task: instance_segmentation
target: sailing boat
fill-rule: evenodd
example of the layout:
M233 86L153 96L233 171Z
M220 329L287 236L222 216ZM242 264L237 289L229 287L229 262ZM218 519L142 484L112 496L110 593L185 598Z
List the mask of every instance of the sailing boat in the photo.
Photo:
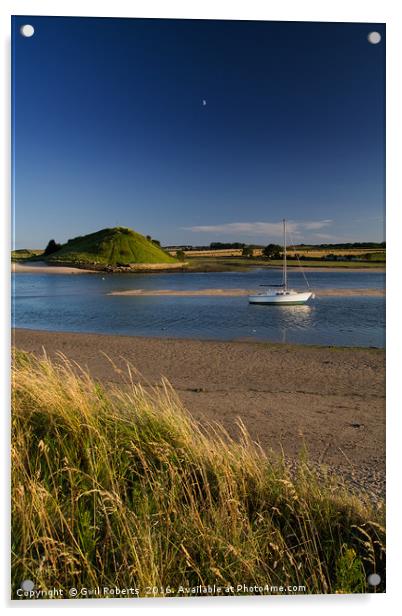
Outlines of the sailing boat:
M297 291L288 288L287 271L287 256L286 233L286 219L283 220L284 240L283 267L283 281L281 285L272 285L265 292L248 296L249 303L254 304L277 305L292 305L305 304L310 298L314 298L314 294L309 290L302 292ZM272 287L280 288L276 290Z

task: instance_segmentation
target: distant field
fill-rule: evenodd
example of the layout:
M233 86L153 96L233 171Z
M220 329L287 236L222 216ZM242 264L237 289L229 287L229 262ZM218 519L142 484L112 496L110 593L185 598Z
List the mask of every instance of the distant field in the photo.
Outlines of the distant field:
M352 268L350 269L368 268L372 269L379 268L383 269L385 266L385 260L381 262L375 261L337 261L321 260L303 261L300 262L302 267L309 268L322 267L333 268L331 267L340 268ZM263 261L267 266L281 266L283 262L280 260ZM292 260L287 263L288 267L300 266L298 260Z
M296 255L315 258L323 258L331 254L338 256L353 255L355 258L363 255L375 255L380 260L385 260L385 250L381 250L377 248L370 249L366 248L336 249L338 248L320 249L312 247L305 248L289 249L288 248L287 253L290 257ZM242 257L242 249L218 249L216 250L192 250L184 251L185 255L191 257ZM262 255L262 248L255 248L253 251L253 256L258 257ZM175 255L177 251L168 251Z
M187 265L186 270L204 272L231 271L245 271L251 268L259 267L263 268L282 267L283 260L269 260L261 258L231 257L207 257L203 258L199 257L186 257ZM305 268L317 268L322 267L326 268L349 269L384 269L385 263L365 261L333 261L314 260L310 261L300 261L301 265ZM290 268L299 266L298 260L292 260L287 263Z
M184 251L184 255L191 257L238 257L242 255L242 249L219 249L217 250L194 250ZM255 256L261 255L261 250L259 249L259 253L255 252ZM175 255L177 251L168 251Z
M11 260L14 261L21 261L32 258L32 257L36 257L42 254L43 254L44 250L36 249L19 249L17 250L13 250L11 253Z
M344 249L330 248L326 249L311 247L305 247L294 249L288 249L288 267L299 266L299 261L293 258L298 254L301 264L306 267L369 268L381 268L385 267L386 254L385 249L373 248L356 248ZM242 256L242 249L235 249L197 250L184 251L190 269L201 271L215 271L247 269L251 266L265 267L282 265L282 260L268 260L262 256L262 248L254 249L252 258ZM175 251L171 251L171 255L176 255ZM350 260L342 260L349 256Z

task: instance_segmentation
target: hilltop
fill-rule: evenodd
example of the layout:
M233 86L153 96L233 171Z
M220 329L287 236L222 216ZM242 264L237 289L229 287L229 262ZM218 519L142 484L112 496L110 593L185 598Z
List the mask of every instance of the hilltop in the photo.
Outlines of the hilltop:
M128 228L122 227L104 229L84 236L76 237L68 241L55 251L50 254L34 258L44 260L50 264L88 266L96 268L111 267L126 267L137 264L174 264L178 261L166 252L154 241Z

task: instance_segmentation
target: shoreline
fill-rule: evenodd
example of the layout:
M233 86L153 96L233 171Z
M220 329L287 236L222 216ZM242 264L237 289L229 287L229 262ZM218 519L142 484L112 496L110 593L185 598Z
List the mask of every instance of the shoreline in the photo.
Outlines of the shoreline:
M256 293L256 289L224 289L220 288L218 289L205 289L183 290L159 289L137 289L117 291L112 291L106 294L112 296L180 296L186 297L199 296L230 297L238 297ZM355 289L346 288L342 289L324 289L314 290L316 297L343 297L364 296L381 297L385 296L385 290L372 288L362 289Z
M48 265L44 262L38 262L35 264L27 264L16 261L11 261L11 272L17 274L83 274L92 273L106 275L118 274L157 273L162 273L166 274L173 273L177 274L206 273L221 273L233 271L229 269L225 270L220 268L214 269L205 268L195 269L187 268L181 264L151 264L139 264L128 271L127 269L116 269L116 271L107 271L107 269L86 269L72 266L52 265ZM303 271L308 273L317 272L332 272L369 273L385 273L385 268L381 267L359 267L355 268L342 266L335 267L332 265L327 267L321 266L314 267L312 266L303 267ZM276 265L271 265L258 266L256 265L245 268L239 268L239 271L246 272L253 269L270 270L281 270L282 268ZM290 266L289 267L295 268L298 266Z
M161 386L161 378L166 377L190 413L198 421L209 423L219 422L235 438L239 437L237 421L240 417L250 434L267 451L281 452L296 463L305 447L312 463L335 469L349 479L351 484L362 486L365 491L381 496L385 485L385 350L347 347L320 347L251 341L221 341L139 337L119 335L52 332L14 328L12 338L15 347L39 355L45 351L52 360L61 361L61 354L89 369L92 376L104 384L111 383L126 387L127 363L133 367L133 380L146 386Z
M189 342L205 343L240 344L252 344L275 348L275 347L292 349L293 348L320 349L332 351L353 350L359 350L371 352L385 352L385 347L369 346L352 346L294 342L288 342L265 340L258 339L250 337L240 337L231 339L184 337L163 336L157 335L153 336L149 335L119 333L80 331L39 329L28 327L15 327L11 326L11 341L13 341L13 334L20 332L31 332L35 334L47 334L81 336L91 336L119 338L127 338L133 340L153 340L167 343L176 341L184 343Z
M38 264L34 265L28 265L22 264L18 262L11 262L11 272L18 274L41 274L64 275L87 274L99 273L94 270L77 268L78 267L56 266L42 265Z

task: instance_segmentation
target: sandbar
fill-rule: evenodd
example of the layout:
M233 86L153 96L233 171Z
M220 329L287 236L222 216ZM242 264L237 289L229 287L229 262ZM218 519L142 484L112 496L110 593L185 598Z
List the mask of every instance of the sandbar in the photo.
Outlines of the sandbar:
M120 290L112 291L107 295L130 296L182 296L186 297L197 296L205 296L228 297L247 296L251 294L262 291L254 289L230 288L208 288L206 289L150 289L140 289ZM366 296L381 297L385 295L385 290L376 288L333 288L331 289L319 289L314 291L317 297L336 296L343 296L347 297L360 296Z

